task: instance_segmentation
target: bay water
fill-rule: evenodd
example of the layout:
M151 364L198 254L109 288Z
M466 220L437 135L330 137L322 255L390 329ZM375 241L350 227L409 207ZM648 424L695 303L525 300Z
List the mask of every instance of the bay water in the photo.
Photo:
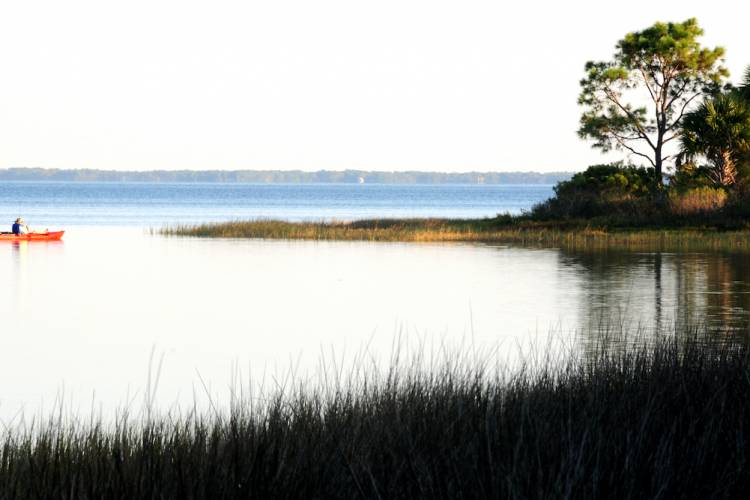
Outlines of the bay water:
M312 378L322 363L363 357L387 361L394 349L407 344L437 354L448 345L500 353L510 361L530 346L548 347L551 334L572 350L617 340L620 331L680 331L680 325L701 323L718 335L742 335L750 315L750 269L743 254L703 253L574 252L556 248L523 248L501 245L241 240L162 237L148 231L165 225L257 218L297 220L350 220L365 217L482 217L525 210L552 194L550 186L438 186L49 183L20 182L0 184L0 221L10 222L22 215L33 228L66 229L63 242L0 243L0 395L0 416L5 422L42 412L63 402L73 412L88 412L92 406L105 410L155 397L161 407L185 406L210 394L227 393L236 372L275 384L289 375Z

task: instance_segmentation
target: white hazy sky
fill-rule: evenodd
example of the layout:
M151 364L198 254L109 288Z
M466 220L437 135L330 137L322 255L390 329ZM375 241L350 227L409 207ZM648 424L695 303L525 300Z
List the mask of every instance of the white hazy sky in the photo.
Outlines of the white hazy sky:
M696 16L706 32L703 43L727 47L727 65L735 78L750 61L747 21L750 8L740 2L683 0L610 2L383 0L373 1L339 0L208 1L4 0L0 5L0 168L15 166L118 169L341 169L466 171L471 170L578 170L603 158L575 135L580 111L575 102L585 60L610 58L616 42L628 31L645 28L657 20L679 21Z

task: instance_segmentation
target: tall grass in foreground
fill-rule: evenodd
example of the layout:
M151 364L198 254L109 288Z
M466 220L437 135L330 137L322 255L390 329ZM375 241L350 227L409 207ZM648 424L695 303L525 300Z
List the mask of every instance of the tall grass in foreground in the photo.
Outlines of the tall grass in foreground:
M681 250L698 251L711 250L750 251L750 230L734 227L720 230L715 227L656 227L644 226L639 228L611 227L604 221L520 221L508 215L490 219L376 219L347 222L293 222L274 220L256 220L169 227L154 231L161 235L215 238L254 238L304 240L385 241L418 242L478 242L515 244L535 246L558 246L573 249Z
M572 359L564 363L530 363L506 375L480 360L449 362L431 369L392 370L381 375L366 369L346 385L334 381L320 388L279 391L265 399L237 400L228 413L170 415L133 422L125 416L110 424L54 419L42 426L6 430L0 451L0 498L197 498L640 498L742 498L750 485L750 349L746 346L663 341L656 345Z

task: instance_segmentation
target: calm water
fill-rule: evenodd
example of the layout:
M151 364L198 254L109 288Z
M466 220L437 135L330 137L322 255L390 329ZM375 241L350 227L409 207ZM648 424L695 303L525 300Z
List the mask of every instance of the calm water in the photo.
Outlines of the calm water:
M489 185L427 185L275 184L158 183L65 183L43 182L0 182L0 220L10 220L22 215L30 225L35 224L41 228L51 225L106 225L161 226L165 224L205 222L253 218L278 218L290 220L353 219L371 217L490 217L504 212L517 213L552 196L552 185L511 186Z
M205 394L202 379L213 393L227 395L233 369L266 381L281 380L292 365L300 376L315 373L320 359L350 359L364 349L375 358L388 358L396 336L435 352L445 345L470 345L480 349L498 348L511 362L519 348L546 344L550 331L560 335L570 347L585 349L602 340L601 328L617 331L701 322L719 337L743 335L750 320L750 269L746 256L714 253L602 253L462 244L412 244L353 242L303 242L248 240L213 240L151 236L134 222L145 217L154 224L203 220L204 212L231 213L234 207L207 201L172 209L162 200L153 211L164 219L149 218L152 210L116 198L103 203L116 207L114 221L89 197L100 199L101 193L79 199L57 186L58 205L49 204L50 227L55 216L68 231L62 243L0 244L0 314L3 318L0 355L0 417L7 422L23 411L27 416L54 405L57 397L67 402L72 410L87 413L93 400L107 409L132 401L137 407L143 399L151 350L164 359L156 397L163 408L173 403L188 405ZM7 207L20 202L2 198L3 218L12 218ZM416 202L412 197L400 204L392 192L394 211ZM89 207L77 220L73 206ZM353 215L354 209L341 206L336 213ZM22 212L32 224L33 211L24 207ZM317 207L316 218L332 207ZM41 184L38 192L54 187ZM501 199L494 206L508 207Z

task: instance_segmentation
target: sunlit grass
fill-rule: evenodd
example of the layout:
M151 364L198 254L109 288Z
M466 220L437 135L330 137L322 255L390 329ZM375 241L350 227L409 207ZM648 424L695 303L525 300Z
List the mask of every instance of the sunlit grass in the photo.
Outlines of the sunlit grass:
M709 227L639 228L611 227L601 222L570 221L564 222L539 222L502 217L491 219L377 219L348 222L290 222L274 220L233 221L222 223L169 227L158 231L163 235L226 238L248 238L326 240L396 241L411 242L478 242L590 248L622 248L638 250L662 249L667 250L750 250L750 231L736 228L724 229Z

